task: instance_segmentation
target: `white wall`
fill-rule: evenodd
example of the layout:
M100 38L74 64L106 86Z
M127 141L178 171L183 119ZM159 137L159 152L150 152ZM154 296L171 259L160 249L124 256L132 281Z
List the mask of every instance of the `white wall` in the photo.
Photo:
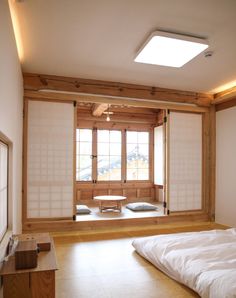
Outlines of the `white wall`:
M236 107L235 107L220 111L216 113L216 222L234 227L236 227Z
M7 0L1 0L0 3L0 134L8 138L11 142L10 153L12 156L12 161L10 165L11 176L10 185L10 198L11 202L9 210L10 214L10 219L14 234L21 232L21 201L22 179L22 125L23 95L23 84L20 63L18 57L12 24L10 14L10 12Z

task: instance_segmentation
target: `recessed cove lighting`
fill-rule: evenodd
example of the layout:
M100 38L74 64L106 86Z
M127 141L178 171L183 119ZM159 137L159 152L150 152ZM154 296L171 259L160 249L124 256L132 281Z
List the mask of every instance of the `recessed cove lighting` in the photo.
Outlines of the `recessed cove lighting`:
M181 67L209 47L205 39L188 36L160 31L155 31L148 39L139 51L134 61L137 62L158 65L173 67Z

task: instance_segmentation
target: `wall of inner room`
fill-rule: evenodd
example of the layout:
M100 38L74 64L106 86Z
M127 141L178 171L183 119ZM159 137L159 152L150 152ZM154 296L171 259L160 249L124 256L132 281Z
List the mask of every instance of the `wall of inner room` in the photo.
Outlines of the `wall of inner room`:
M236 196L235 198L236 190L235 176L236 164L235 154L236 150L236 135L235 131L236 125L236 107L231 108L219 111L216 114L216 211L215 209L216 217L216 222L234 227L236 227L236 220L235 216L236 206Z

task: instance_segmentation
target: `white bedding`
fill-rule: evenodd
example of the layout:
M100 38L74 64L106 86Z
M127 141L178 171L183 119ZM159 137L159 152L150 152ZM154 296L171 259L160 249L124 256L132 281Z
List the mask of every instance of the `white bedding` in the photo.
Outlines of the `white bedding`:
M188 286L198 293L201 297L208 298L236 298L236 229L229 229L227 230L217 230L198 232L183 233L162 235L140 238L133 241L133 245L137 252L161 270L174 279Z

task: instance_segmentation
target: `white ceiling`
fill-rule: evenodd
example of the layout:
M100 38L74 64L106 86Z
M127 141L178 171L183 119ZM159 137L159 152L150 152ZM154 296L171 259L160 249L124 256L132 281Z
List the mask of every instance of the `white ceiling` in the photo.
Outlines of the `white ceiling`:
M204 92L209 92L223 84L236 80L236 0L25 0L21 2L15 1L14 6L18 16L23 47L22 67L24 72L29 72L82 78L86 78L163 87L175 89ZM201 54L181 68L174 68L141 64L133 61L137 51L149 34L158 29L163 29L207 38L214 55L210 58L206 58Z

